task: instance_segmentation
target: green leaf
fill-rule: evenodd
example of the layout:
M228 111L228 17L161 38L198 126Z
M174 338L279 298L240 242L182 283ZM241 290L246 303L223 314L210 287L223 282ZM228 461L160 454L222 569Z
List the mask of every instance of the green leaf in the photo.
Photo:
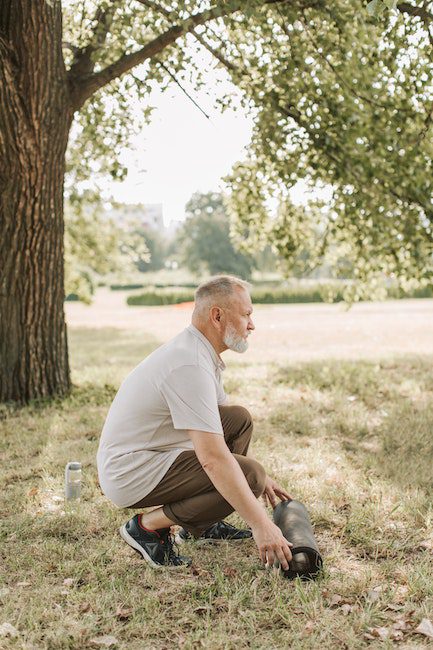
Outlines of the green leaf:
M382 1L383 0L371 0L367 5L367 12L372 16L376 16L381 13L384 9L384 5Z

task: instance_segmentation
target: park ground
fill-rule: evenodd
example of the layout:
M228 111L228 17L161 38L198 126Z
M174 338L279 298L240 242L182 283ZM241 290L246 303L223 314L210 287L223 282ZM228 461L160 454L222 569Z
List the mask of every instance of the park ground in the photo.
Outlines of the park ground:
M66 305L74 388L70 398L34 403L24 408L0 406L1 503L0 648L54 650L108 647L128 650L182 648L242 649L427 648L433 644L433 479L433 300L358 304L348 311L341 305L298 305L255 307L256 330L245 355L226 354L225 386L232 403L240 403L250 409L255 421L254 456L309 508L325 563L324 575L315 583L289 582L261 567L253 542L204 548L190 542L185 549L193 558L193 568L179 572L154 572L119 537L117 529L131 514L113 507L99 491L94 458L103 421L119 382L139 360L190 322L191 306L155 308L125 307L124 294L101 289L91 307L72 302ZM64 463L73 459L82 460L84 476L82 501L74 508L65 508L62 495Z

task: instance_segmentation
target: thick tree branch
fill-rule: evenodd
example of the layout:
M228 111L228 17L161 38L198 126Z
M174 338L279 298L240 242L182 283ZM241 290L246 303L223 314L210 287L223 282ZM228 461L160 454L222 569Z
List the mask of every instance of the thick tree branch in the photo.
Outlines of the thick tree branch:
M236 69L222 54L208 43L205 40L201 35L196 32L196 30L192 30L191 33L198 42L206 49L225 67L230 71L235 71ZM167 18L171 18L173 14L159 3L152 0L136 0L145 6L162 14Z
M421 18L426 25L433 22L433 15L427 10L425 6L421 7L413 5L410 3L404 2L397 5L397 9L402 13L406 13L412 16L417 16Z
M102 87L124 74L136 66L150 59L159 54L167 47L173 44L179 38L194 31L196 27L221 17L235 13L245 7L245 2L240 1L228 7L223 3L202 12L194 14L174 25L137 51L129 54L125 54L113 63L97 73L70 76L70 91L73 110L78 110L89 97ZM256 0L257 7L286 3L290 0ZM150 2L145 0L138 0L142 5L149 6ZM322 2L322 0L307 0L307 2Z
M433 14L427 10L427 2L425 2L422 7L416 6L409 3L398 3L397 8L401 13L405 13L409 15L419 17L422 21L427 32L430 44L433 49L433 32L430 30L433 26Z
M96 23L89 42L84 48L76 48L73 61L68 74L71 86L73 87L75 80L88 75L92 73L94 69L95 63L93 59L93 54L101 48L104 44L111 27L113 16L119 0L115 0L109 7L104 10L99 7L97 8L93 22Z

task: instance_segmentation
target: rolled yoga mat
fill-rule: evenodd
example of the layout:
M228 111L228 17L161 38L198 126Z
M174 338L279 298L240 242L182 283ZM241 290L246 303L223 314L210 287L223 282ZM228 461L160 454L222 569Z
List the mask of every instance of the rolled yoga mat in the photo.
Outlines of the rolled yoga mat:
M285 538L294 545L291 547L292 559L289 565L289 569L283 572L284 576L290 579L297 577L304 579L312 579L316 578L323 564L322 558L319 552L314 533L307 510L303 504L295 500L287 500L278 504L274 510L273 516L274 522L281 530Z

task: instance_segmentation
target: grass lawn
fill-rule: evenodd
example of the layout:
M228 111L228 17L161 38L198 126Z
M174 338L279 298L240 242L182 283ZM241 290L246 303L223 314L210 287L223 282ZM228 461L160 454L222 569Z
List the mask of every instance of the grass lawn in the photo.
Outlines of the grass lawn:
M95 458L99 435L109 404L122 377L160 342L135 331L76 328L69 333L75 389L70 397L20 408L0 406L1 509L0 648L50 649L78 649L109 647L130 650L174 648L253 649L294 648L432 648L427 619L433 622L433 471L433 359L413 356L362 361L323 361L289 365L255 360L253 349L239 363L230 361L224 379L232 403L242 403L250 409L255 421L255 439L252 454L309 508L325 563L324 575L315 583L289 582L261 567L253 542L202 549L193 542L184 547L194 560L193 567L180 573L153 571L121 540L117 530L132 513L117 509L104 498L98 487ZM62 499L64 464L73 458L83 461L83 498L75 510L66 510Z

